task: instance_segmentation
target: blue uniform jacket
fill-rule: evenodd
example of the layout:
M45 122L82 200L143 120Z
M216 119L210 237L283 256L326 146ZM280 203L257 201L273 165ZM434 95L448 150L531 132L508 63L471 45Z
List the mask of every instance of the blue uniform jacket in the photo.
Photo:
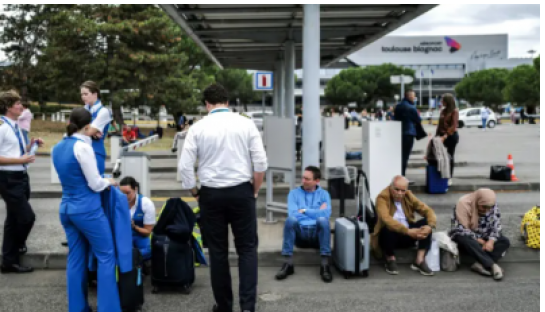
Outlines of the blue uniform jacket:
M101 195L102 203L106 217L108 218L112 231L114 242L116 259L116 263L121 273L131 272L133 268L132 263L132 251L133 247L132 242L132 234L130 210L127 198L117 187L112 187L103 191ZM96 268L95 263L96 263L94 255L91 252L90 257L89 269L95 272Z

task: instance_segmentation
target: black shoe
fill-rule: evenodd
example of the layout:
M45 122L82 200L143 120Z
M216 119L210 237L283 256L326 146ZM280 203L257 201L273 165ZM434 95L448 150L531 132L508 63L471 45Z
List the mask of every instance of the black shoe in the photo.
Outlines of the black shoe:
M19 248L19 255L24 255L26 254L28 250L26 245L25 245Z
M284 263L282 267L279 272L275 275L276 280L282 280L287 278L287 276L295 274L294 273L294 266L287 263Z
M29 267L21 266L17 264L15 264L8 266L3 266L5 265L0 266L0 273L4 274L9 273L29 273L34 271L35 270L31 267Z
M427 276L433 276L434 274L434 273L429 267L426 262L427 261L422 261L422 263L418 264L414 263L411 265L411 269L415 271L419 271L422 275Z
M61 241L61 245L65 247L68 247L68 242L67 241L63 241L62 243Z
M216 312L220 312L220 310L218 306L217 305L216 303L213 307L213 310L211 311Z
M399 273L397 264L395 260L387 260L385 265L385 269L388 274L394 275L398 275Z
M333 277L331 273L330 267L327 263L326 265L322 265L320 269L320 274L324 282L328 283L332 282L333 278Z

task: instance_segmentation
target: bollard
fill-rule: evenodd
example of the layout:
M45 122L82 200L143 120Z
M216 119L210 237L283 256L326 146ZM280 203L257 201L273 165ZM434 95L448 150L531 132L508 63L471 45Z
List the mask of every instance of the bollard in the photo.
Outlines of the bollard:
M116 164L115 163L117 159L115 155L119 155L121 151L122 137L120 136L111 136L110 139L111 146L110 153L110 160L112 164Z
M56 122L56 118L54 117L56 117L55 113L52 113L51 116L51 120L52 122Z
M139 190L142 195L147 197L151 197L150 180L149 168L150 166L150 157L148 154L141 152L124 151L122 154L121 167L122 176L121 174L120 180L127 176L131 176L137 180L140 184Z
M139 148L152 143L158 140L159 136L158 135L154 135L152 136L142 140L120 148L120 153L117 157L112 173L114 178L118 178L121 174L122 167L121 165L122 163L123 153L129 151L133 151ZM113 153L111 157L114 157Z
M46 119L45 113L43 113L42 116L42 121L45 121Z
M59 122L60 120L60 112L57 112L56 117L56 121Z
M60 121L63 123L65 123L65 114L63 113L62 112Z
M54 166L53 161L52 155L53 153L53 148L51 148L51 158L50 156L51 163L50 168L51 166L51 184L60 184L60 180L58 176L57 172Z

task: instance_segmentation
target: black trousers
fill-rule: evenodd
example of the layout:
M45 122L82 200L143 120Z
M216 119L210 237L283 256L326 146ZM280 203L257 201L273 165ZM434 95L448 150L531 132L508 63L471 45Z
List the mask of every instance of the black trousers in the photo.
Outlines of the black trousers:
M389 230L387 227L383 227L379 235L379 244L385 256L395 256L394 249L401 249L414 247L416 242L418 242L418 250L426 250L426 254L430 249L432 240L432 236L431 234L426 238L422 240L416 240L407 235L406 235ZM419 228L423 226L428 225L427 219L424 218L414 223L408 225L410 229Z
M490 270L493 264L498 262L503 256L510 246L510 242L508 238L502 236L495 242L493 252L488 252L483 250L481 245L479 244L477 240L467 236L455 236L453 240L460 246L461 250L465 251L467 254L483 265L486 269Z
M451 177L453 177L453 171L455 162L454 159L455 150L457 145L459 141L459 137L458 132L456 132L452 135L447 137L443 143L450 157L450 159Z
M414 139L415 137L411 135L403 135L402 138L402 175L405 176L408 163L413 147L414 143Z
M0 193L5 203L7 212L4 227L4 232L2 250L3 265L8 265L19 264L19 248L25 246L26 241L35 221L35 215L29 203L30 193L30 189L29 178L26 172L18 171L13 172L7 171L0 171Z
M238 255L240 304L241 310L255 311L257 280L257 252L258 240L257 235L256 202L252 184L248 182L232 187L217 189L203 186L200 191L199 203L201 212L202 231L209 250L210 260L211 283L215 300L220 312L232 312L233 298L229 261L228 225L230 224L233 233L236 251Z

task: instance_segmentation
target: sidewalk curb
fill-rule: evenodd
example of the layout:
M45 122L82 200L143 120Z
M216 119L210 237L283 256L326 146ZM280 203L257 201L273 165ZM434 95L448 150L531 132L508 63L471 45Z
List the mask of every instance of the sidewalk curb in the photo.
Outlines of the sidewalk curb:
M67 261L67 253L55 253L42 252L38 253L30 253L22 257L22 264L30 266L36 269L65 270ZM503 263L540 263L540 251L527 248L509 248L507 255L500 261ZM321 260L318 250L304 249L298 249L294 254L294 264L301 266L319 266ZM279 267L284 263L285 259L281 254L281 250L258 251L258 255L259 267ZM414 261L415 250L399 250L396 256L398 264L410 264ZM232 267L238 266L238 257L235 250L232 247L229 251L229 260ZM462 254L461 259L462 264L471 264L472 260ZM371 265L383 263L371 256ZM208 250L205 249L205 255L208 256Z

